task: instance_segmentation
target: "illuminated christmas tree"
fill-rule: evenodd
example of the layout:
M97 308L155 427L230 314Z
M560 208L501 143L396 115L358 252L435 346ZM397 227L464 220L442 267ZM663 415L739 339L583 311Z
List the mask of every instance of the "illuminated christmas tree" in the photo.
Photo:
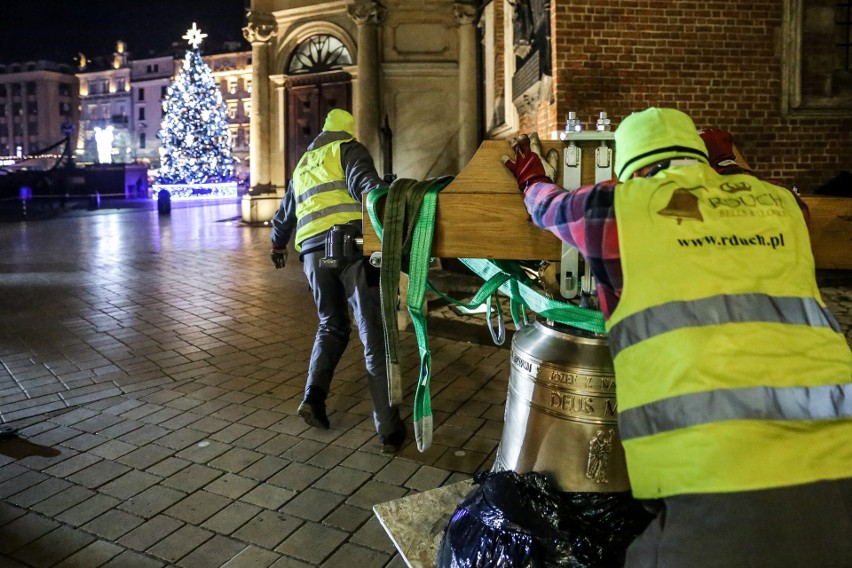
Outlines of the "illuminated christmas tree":
M208 184L220 184L231 180L233 160L228 125L228 114L221 93L209 67L202 59L198 48L205 35L194 24L184 37L192 48L186 52L181 69L168 89L164 102L164 115L158 136L161 141L161 166L158 178L158 185L174 186ZM166 187L174 195L179 196L203 193L222 193L219 191L185 187Z

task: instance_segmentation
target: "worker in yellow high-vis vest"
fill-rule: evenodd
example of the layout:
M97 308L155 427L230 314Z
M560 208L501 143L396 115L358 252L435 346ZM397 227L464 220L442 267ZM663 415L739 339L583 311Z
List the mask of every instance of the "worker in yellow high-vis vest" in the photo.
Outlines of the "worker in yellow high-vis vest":
M615 179L569 193L552 183L554 163L542 157L536 135L511 141L514 156L504 161L517 179L533 222L581 250L596 277L616 371L619 424L633 495L647 502L658 516L628 549L626 567L697 568L852 567L852 354L838 324L820 297L806 221L794 192L739 170L723 176L708 163L707 148L690 117L676 109L650 108L626 117L615 133Z
M397 407L389 405L384 340L379 287L379 272L361 254L335 267L320 266L320 259L324 257L326 235L334 225L353 224L360 235L362 194L382 184L368 150L354 138L354 118L349 112L335 108L328 113L322 131L310 145L297 164L287 191L273 219L271 258L276 268L284 268L287 258L287 244L295 231L295 248L299 253L317 307L319 323L309 365L304 397L297 411L308 425L324 429L331 427L325 406L334 372L348 344L351 328L349 310L351 306L364 350L368 387L372 399L374 423L380 437L382 453L394 453L400 449L407 435Z

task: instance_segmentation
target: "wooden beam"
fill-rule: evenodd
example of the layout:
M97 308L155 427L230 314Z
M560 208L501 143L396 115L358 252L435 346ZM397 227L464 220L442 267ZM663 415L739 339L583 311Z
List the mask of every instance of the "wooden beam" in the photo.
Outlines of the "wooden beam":
M533 225L530 221L523 204L523 197L512 174L501 165L501 156L508 153L508 143L504 140L488 140L483 142L469 163L439 195L432 256L447 258L483 258L529 260L560 260L562 242L552 234ZM810 232L817 269L852 269L852 199L806 195L803 199L810 209ZM594 183L594 148L599 142L583 142L583 185ZM366 256L382 248L365 211L364 250ZM544 151L553 148L562 151L562 141L542 141ZM557 179L562 178L561 159Z

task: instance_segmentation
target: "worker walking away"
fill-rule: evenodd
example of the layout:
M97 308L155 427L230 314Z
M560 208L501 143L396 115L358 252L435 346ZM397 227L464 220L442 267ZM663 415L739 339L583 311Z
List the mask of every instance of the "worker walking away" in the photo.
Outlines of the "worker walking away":
M361 255L335 267L320 267L320 259L324 257L326 235L335 224L354 224L361 233L361 208L362 194L379 186L381 182L368 150L354 138L354 118L345 110L335 109L328 113L322 131L298 162L288 189L273 219L271 257L276 268L283 268L287 259L287 244L295 230L295 248L304 264L304 270L317 307L319 323L309 365L304 397L297 412L309 426L325 429L330 427L326 406L334 372L347 346L351 331L350 306L353 312L364 351L369 391L372 399L375 428L380 437L382 453L394 453L400 449L407 435L398 409L389 404L379 286L379 272Z
M627 551L627 568L759 568L784 567L833 568L852 566L852 355L837 323L820 298L807 226L795 196L788 190L743 172L721 176L708 162L707 149L690 117L675 109L650 108L627 117L615 131L617 179L569 192L553 184L553 156L543 159L536 135L511 141L514 156L503 161L516 178L532 221L582 251L596 278L615 365L619 424L633 494L658 515Z

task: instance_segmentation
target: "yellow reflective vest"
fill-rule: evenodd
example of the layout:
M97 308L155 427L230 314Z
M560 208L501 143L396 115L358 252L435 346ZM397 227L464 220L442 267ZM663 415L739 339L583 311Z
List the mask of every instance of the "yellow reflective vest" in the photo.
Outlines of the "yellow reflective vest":
M335 140L317 148L308 151L303 155L295 168L292 181L296 208L297 223L295 241L297 251L301 251L301 243L306 239L323 233L334 225L347 223L351 221L361 220L361 205L349 194L341 158L341 145L354 139L349 137Z
M651 178L634 178L616 188L615 203L624 285L619 303L607 325L616 371L619 424L632 489L636 498L658 498L681 494L736 492L852 477L852 354L835 319L826 309L817 288L808 230L794 196L787 190L746 175L721 176L704 164L669 168Z

